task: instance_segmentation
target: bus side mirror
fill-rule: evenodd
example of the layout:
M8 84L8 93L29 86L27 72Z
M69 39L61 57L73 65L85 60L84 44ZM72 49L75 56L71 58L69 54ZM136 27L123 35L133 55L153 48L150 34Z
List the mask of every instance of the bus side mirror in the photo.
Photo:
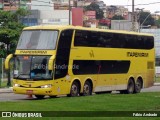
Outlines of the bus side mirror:
M6 70L10 69L10 61L13 56L13 54L10 54L6 57L5 62L5 68Z
M53 62L55 58L55 55L54 55L50 57L48 64L48 70L53 70Z

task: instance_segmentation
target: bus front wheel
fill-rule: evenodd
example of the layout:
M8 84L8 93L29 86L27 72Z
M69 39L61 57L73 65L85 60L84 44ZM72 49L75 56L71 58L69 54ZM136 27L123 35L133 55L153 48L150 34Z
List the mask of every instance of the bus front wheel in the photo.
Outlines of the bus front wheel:
M80 92L80 88L78 82L74 81L71 86L70 94L66 95L69 97L74 97L79 96Z
M83 94L81 95L86 96L93 94L92 93L92 87L90 82L88 81L86 81L83 88Z

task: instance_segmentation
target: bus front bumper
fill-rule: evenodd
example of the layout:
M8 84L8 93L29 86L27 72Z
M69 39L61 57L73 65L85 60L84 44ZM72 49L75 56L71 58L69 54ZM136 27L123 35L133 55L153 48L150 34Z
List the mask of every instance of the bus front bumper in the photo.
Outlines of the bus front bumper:
M17 94L23 94L30 95L28 94L33 95L53 95L53 92L51 88L31 88L17 87L13 87L13 92Z

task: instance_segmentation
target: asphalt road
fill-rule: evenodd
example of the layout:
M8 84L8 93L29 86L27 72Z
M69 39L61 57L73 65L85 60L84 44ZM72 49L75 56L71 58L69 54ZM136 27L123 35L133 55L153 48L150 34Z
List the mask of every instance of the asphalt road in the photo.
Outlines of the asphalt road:
M28 95L14 94L11 89L7 89L3 90L1 88L0 93L0 101L13 101L28 100L35 100L36 99L33 95L32 98L29 96ZM155 85L155 86L148 88L142 89L141 93L142 92L160 92L160 85ZM115 91L114 93L116 93Z

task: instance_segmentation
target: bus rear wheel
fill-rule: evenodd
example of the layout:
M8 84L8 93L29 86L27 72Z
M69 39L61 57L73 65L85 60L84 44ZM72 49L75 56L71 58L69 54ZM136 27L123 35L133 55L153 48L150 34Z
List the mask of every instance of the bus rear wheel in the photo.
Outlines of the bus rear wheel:
M38 99L43 99L45 95L36 95L34 96Z
M92 95L92 87L90 82L88 81L86 81L83 88L83 94L81 95L85 96Z
M79 96L80 92L80 88L78 82L74 81L71 86L70 94L66 95L69 97L74 97Z
M134 93L135 87L135 85L133 79L129 79L127 89L125 92L128 94L130 94Z
M142 88L142 84L143 84L141 80L142 79L137 79L135 86L135 91L133 92L137 93L141 93L140 92Z

